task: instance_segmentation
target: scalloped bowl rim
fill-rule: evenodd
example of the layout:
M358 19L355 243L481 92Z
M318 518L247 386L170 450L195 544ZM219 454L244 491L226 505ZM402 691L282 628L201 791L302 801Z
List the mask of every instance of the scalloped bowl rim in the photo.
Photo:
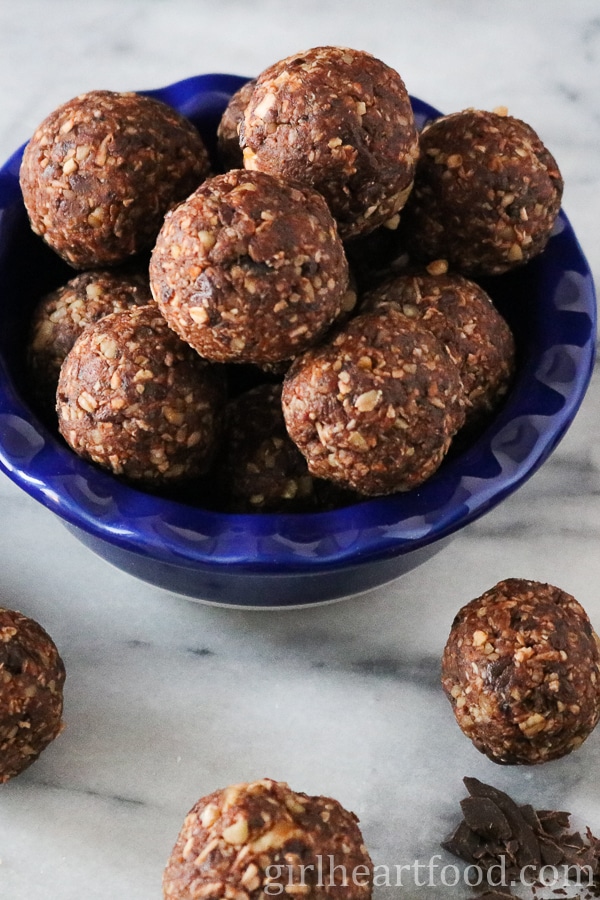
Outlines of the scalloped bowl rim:
M572 378L559 373L558 381L553 383L547 347L540 359L526 359L514 390L490 426L471 447L444 465L424 486L409 493L371 499L358 504L329 512L293 514L232 514L215 512L156 497L130 487L73 454L60 439L49 431L23 401L2 357L0 361L0 468L21 488L68 523L101 540L154 560L194 567L232 566L237 572L272 573L305 573L346 567L408 553L447 537L487 512L512 493L539 468L565 433L582 402L594 365L596 317L595 292L588 264L565 214L561 210L552 240L562 240L573 274L563 306L556 312L580 314L572 343L554 343L572 362ZM142 92L175 105L183 111L207 100L218 106L247 78L217 73L190 77L165 87ZM0 168L0 225L5 209L17 204L14 182L23 146ZM529 387L534 381L563 397L559 409L551 412L531 404ZM418 98L411 98L419 122L440 114ZM521 458L511 458L508 450L522 435L526 446Z

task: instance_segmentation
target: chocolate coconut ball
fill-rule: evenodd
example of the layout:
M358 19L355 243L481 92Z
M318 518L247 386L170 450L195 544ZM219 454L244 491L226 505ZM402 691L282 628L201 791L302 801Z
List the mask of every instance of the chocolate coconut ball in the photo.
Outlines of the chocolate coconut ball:
M454 436L464 421L464 392L458 369L442 343L419 322L409 319L392 307L382 312L372 312L357 316L329 343L309 351L294 362L285 378L282 397L283 410L289 434L307 459L309 471L317 477L327 478L368 496L408 490L421 484L437 470Z
M315 481L308 471L306 461L287 433L281 405L281 384L262 384L240 395L229 403L226 409L226 423L220 464L218 470L219 492L228 510L238 512L301 512L317 506Z
M348 285L348 266L333 220L322 197L310 188L293 186L265 173L234 170L210 179L166 217L152 255L150 270L151 289L169 325L205 358L220 362L272 363L291 358L317 341L339 314Z
M243 154L240 144L239 131L246 107L253 91L256 80L254 79L247 82L233 94L223 113L217 129L217 146L219 157L224 170L236 168L243 168Z
M193 478L204 472L211 462L219 433L218 425L224 401L220 375L171 331L155 306L151 305L111 314L86 328L75 342L62 367L57 392L57 406L60 433L75 452L118 475L152 486Z
M18 612L0 608L0 783L5 783L31 765L62 730L63 691L65 668L55 644L43 628L35 621Z
M43 121L25 148L20 174L23 197L32 227L59 255L76 268L89 268L115 264L152 245L168 209L188 195L209 173L208 155L201 138L191 122L163 103L140 94L94 91L81 95L59 107Z
M55 414L57 384L62 364L67 354L85 327L111 313L149 304L152 300L148 279L146 275L111 271L92 270L78 275L62 286L44 297L34 310L27 350L27 359L32 390L42 409L47 413Z
M479 750L495 762L509 764L536 764L559 758L578 748L594 729L600 717L600 656L598 639L583 608L572 596L551 585L520 579L507 579L462 608L454 620L442 660L442 685L451 703L459 726Z
M563 182L555 160L529 125L513 117L492 112L468 109L438 119L423 129L420 138L420 153L413 191L404 213L402 223L411 249L421 258L432 260L443 258L464 274L475 276L500 274L526 262L541 252L549 239L561 202Z
M418 152L418 139L409 97L399 73L366 52L339 47L325 46L295 54L267 68L258 78L240 126L245 168L267 172L313 186L325 197L336 220L343 239L371 231L386 221L393 220L404 205L411 189Z
M399 275L391 278L364 296L362 311L384 309L392 305L408 318L417 319L433 333L447 348L451 357L458 367L467 399L466 423L478 422L495 409L508 389L515 368L515 347L512 332L484 290L473 282L459 275L448 273L413 272L409 274Z
M369 900L372 890L373 867L359 829L357 817L331 798L294 792L284 783L264 779L253 783L235 785L214 792L198 801L187 816L164 872L163 887L165 900L220 900L225 897L255 900L277 893L286 896L298 894L311 900Z

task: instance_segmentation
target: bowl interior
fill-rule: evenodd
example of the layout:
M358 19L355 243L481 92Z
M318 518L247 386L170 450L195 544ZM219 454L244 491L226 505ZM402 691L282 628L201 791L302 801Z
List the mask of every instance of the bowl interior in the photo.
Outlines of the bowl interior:
M0 467L31 496L89 535L167 563L234 566L238 572L304 572L341 567L411 552L449 535L488 511L530 477L555 447L573 419L586 390L593 366L596 322L594 289L588 265L565 214L561 212L545 253L527 265L507 275L489 279L483 284L514 331L518 350L518 372L512 390L491 425L465 451L449 456L435 475L419 489L324 513L243 515L222 514L163 499L135 490L73 455L53 429L42 422L28 403L23 351L32 307L43 294L68 280L74 274L29 228L17 180L22 147L0 169ZM230 96L246 79L230 75L203 75L148 93L174 106L194 121L214 154L216 125ZM440 113L414 97L413 105L419 126Z

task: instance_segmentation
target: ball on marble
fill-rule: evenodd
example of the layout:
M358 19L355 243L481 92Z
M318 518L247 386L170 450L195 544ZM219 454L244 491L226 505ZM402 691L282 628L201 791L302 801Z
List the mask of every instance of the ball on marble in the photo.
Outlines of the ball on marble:
M359 829L357 815L345 809L334 799L295 792L287 784L266 778L259 781L234 785L212 793L197 802L186 817L163 876L164 900L189 900L200 897L212 900L229 897L239 900L256 900L272 895L293 896L300 895L311 900L367 900L371 896L373 867Z
M76 268L83 269L116 264L152 245L168 209L186 197L207 176L209 169L208 154L201 137L190 121L164 103L140 94L97 90L80 95L57 108L42 122L25 148L20 171L20 179L24 201L32 227L59 255Z
M65 679L65 667L56 646L45 630L37 622L21 613L0 607L0 783L5 783L22 772L33 763L62 730L63 690Z
M583 608L571 595L549 584L512 578L500 583L462 608L454 620L442 659L442 684L460 727L480 751L496 763L532 765L559 758L578 748L594 729L600 717L600 660L599 641Z
M479 110L469 109L437 119L424 128L420 136L420 154L415 176L414 187L403 214L402 225L410 250L418 257L428 260L445 259L457 270L472 277L500 274L525 263L543 250L549 238L561 204L563 181L555 159L529 125L509 115Z

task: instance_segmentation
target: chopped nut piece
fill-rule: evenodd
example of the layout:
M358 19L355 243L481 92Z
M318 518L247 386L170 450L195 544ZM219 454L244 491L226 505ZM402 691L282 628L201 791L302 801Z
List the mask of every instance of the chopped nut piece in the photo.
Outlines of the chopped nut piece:
M248 823L245 818L238 818L234 823L223 830L222 835L223 838L227 843L236 845L246 843L249 834Z
M435 260L428 264L426 268L428 273L433 276L436 276L444 274L448 271L448 264L447 260L439 259L440 260Z

